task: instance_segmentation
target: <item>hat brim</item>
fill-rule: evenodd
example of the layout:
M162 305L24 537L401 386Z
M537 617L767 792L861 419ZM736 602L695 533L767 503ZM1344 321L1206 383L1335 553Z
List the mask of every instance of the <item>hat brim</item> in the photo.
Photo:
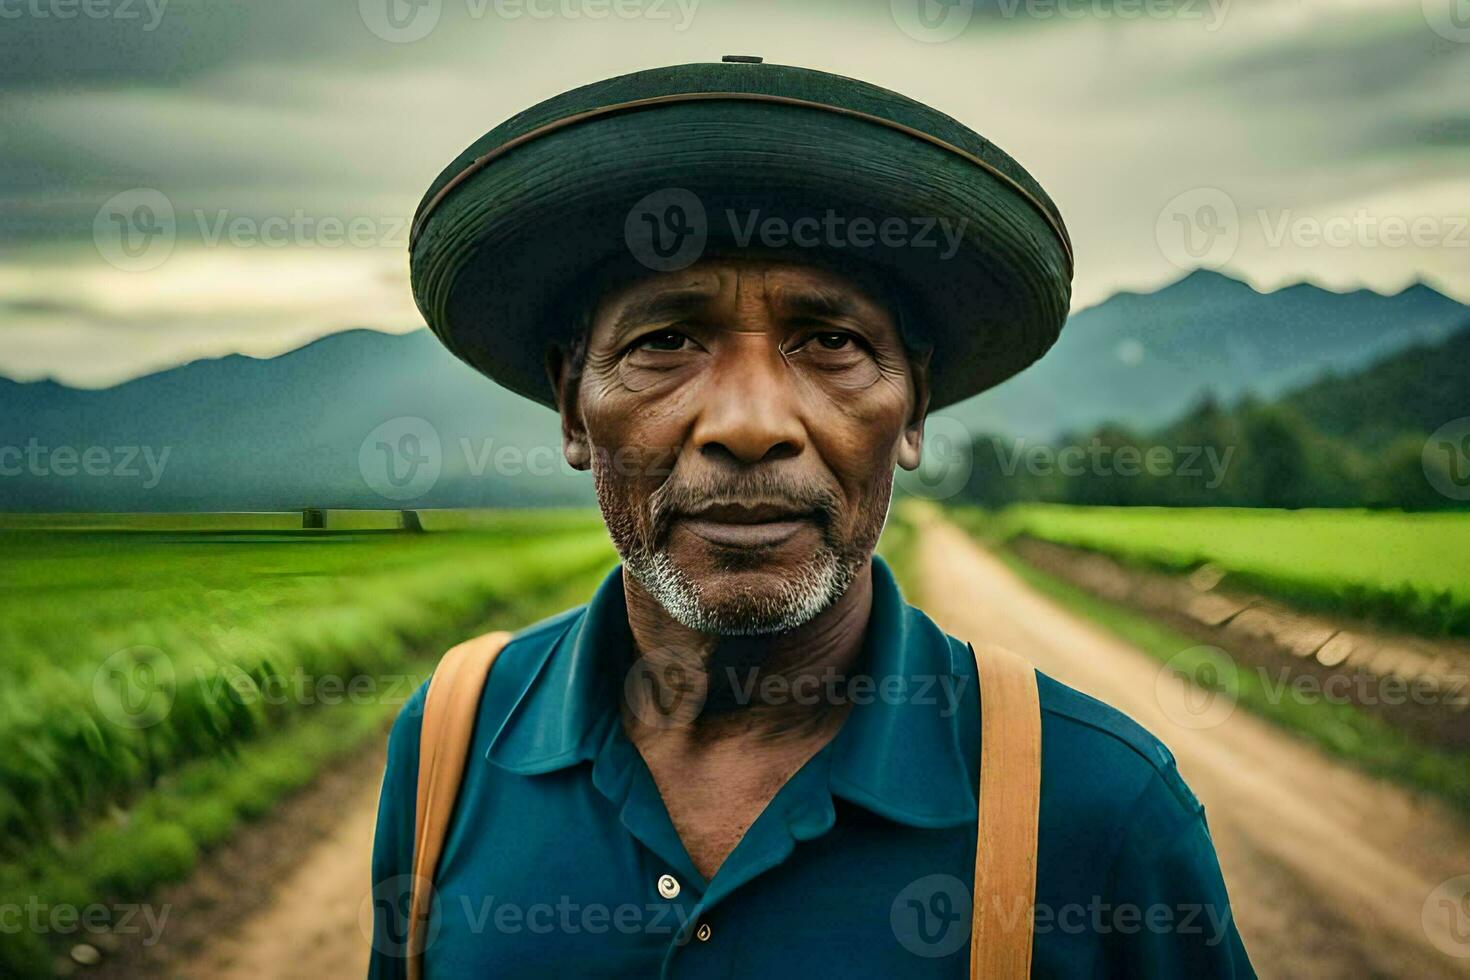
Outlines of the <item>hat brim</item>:
M414 296L433 331L454 354L511 390L554 408L554 395L544 369L547 345L566 341L575 326L567 315L567 299L586 287L594 270L641 276L694 261L702 254L778 246L788 254L872 269L899 286L906 299L906 326L936 350L931 367L931 408L942 407L999 384L1039 358L1058 338L1070 300L1070 256L1052 224L1015 184L943 147L882 125L798 106L746 101L666 104L589 121L529 140L465 177L436 207L413 243ZM668 245L657 208L678 205L686 229L703 230L695 251L666 256L654 245Z

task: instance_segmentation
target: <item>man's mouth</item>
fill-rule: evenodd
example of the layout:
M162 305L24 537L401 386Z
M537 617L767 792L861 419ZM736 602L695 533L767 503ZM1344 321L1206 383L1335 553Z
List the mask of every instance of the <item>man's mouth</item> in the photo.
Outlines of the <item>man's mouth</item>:
M763 504L755 505L731 504L715 504L680 514L674 524L715 545L740 548L772 547L783 543L806 529L817 529L818 515L815 511L784 505Z

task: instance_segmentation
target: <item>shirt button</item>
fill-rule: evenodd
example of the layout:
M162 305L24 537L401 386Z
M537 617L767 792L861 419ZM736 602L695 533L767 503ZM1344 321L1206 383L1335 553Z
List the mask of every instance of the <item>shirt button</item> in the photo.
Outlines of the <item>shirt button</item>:
M708 923L702 923L698 928L695 934L696 938L701 942L707 942L711 938L712 930Z
M657 882L657 889L660 895L666 899L674 899L680 894L681 887L678 881L671 875L665 874L660 876Z

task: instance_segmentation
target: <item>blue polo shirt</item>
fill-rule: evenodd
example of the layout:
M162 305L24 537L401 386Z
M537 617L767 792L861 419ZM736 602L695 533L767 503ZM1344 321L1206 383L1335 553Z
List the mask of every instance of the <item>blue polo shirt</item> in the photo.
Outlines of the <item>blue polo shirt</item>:
M427 978L667 977L674 978L963 977L967 976L980 729L977 672L969 649L904 600L888 567L874 558L872 611L861 657L866 680L837 689L854 704L839 733L784 785L710 881L702 878L686 853L648 770L621 727L619 701L632 652L620 567L607 577L589 603L524 630L502 652L482 699L462 788L438 870L424 962ZM1126 716L1041 674L1043 765L1033 975L1040 977L1254 977L1235 925L1202 808L1183 782L1168 749ZM372 864L374 931L370 977L402 978L423 688L392 727Z

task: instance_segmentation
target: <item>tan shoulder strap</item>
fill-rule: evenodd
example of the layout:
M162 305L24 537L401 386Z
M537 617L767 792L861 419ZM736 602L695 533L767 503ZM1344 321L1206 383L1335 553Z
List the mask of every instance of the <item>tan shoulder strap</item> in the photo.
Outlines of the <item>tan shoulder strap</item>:
M970 977L988 980L1020 980L1031 975L1041 767L1041 721L1035 668L1016 653L996 646L972 646L980 679L981 713L981 749L972 932L970 952Z
M421 725L412 892L409 924L408 977L417 980L421 977L424 935L430 912L433 879L442 850L463 772L486 678L495 659L512 636L501 630L462 643L448 651L437 665L427 691Z

